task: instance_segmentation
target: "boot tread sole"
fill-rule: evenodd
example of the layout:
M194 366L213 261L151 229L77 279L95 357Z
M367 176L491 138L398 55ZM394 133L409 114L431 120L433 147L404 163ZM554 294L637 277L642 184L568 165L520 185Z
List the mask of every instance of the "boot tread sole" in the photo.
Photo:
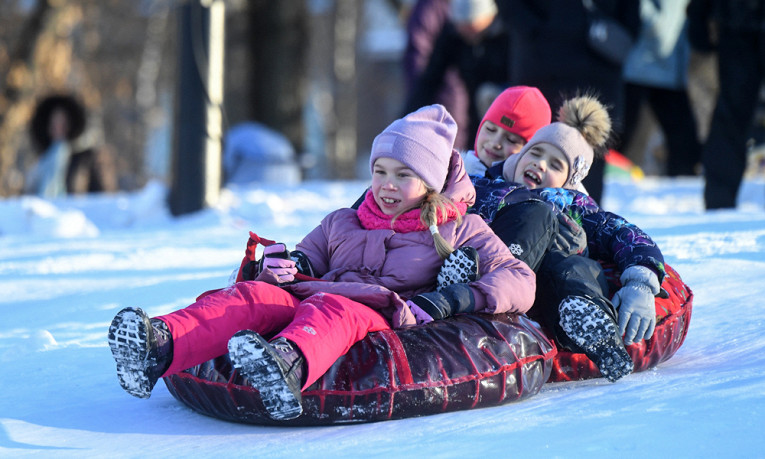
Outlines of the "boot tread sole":
M273 355L267 349L268 343L259 335L253 332L239 332L230 339L228 346L231 361L260 393L262 401L271 418L278 420L285 420L297 418L302 412L301 400L294 395L286 381L284 373Z
M560 304L560 324L566 334L583 349L585 353L596 365L604 377L613 382L631 373L634 367L632 360L617 333L616 324L605 311L593 303L581 298L567 298Z
M116 363L119 382L123 389L131 395L141 398L149 398L153 387L147 375L147 370L152 364L149 355L146 324L141 316L134 310L126 308L118 313L113 320L109 328L108 337L109 346Z

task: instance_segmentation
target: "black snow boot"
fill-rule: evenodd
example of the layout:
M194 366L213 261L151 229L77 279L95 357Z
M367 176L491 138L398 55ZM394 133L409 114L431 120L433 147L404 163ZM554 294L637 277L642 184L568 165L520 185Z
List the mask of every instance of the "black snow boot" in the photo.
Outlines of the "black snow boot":
M302 413L301 394L304 359L300 351L293 343L282 337L276 339L270 343L254 331L243 330L236 333L230 340L228 344L229 355L233 365L249 380L249 384L260 392L262 401L271 418L278 420L287 420L296 418Z
M560 325L566 335L574 343L573 350L582 352L595 363L602 375L610 381L614 382L633 371L633 363L618 332L618 327L613 315L591 299L578 296L569 296L559 304Z
M479 254L475 248L468 246L464 246L453 251L444 261L437 277L437 292L455 283L467 283L476 281L479 277Z
M169 367L172 361L172 337L165 323L157 319L151 319L139 308L128 307L120 311L114 318L109 328L108 337L109 345L117 366L117 374L122 388L130 394L140 398L149 398L152 390L159 378Z

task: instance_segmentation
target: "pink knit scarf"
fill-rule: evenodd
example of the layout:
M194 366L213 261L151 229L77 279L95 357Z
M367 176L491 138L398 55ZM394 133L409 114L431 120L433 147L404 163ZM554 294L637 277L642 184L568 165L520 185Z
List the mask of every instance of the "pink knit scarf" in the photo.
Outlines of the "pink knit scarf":
M368 230L381 229L391 229L391 222L394 216L384 214L375 201L371 190L369 190L366 195L364 200L357 211L359 219L363 227ZM402 233L407 233L417 231L424 231L428 229L420 220L421 209L417 208L405 212L397 217L392 228L395 232ZM457 211L453 208L447 205L447 217L439 213L438 225L457 219ZM467 204L461 203L455 203L460 214L465 215Z

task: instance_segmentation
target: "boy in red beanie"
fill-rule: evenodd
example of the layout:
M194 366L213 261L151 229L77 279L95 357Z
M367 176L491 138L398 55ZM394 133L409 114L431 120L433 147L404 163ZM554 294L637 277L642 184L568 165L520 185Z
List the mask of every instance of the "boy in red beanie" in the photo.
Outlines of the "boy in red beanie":
M468 174L483 176L492 164L504 160L512 154L518 153L539 128L551 123L551 110L548 102L537 88L526 86L514 86L506 89L496 97L484 116L479 126L473 151L463 152L463 158Z

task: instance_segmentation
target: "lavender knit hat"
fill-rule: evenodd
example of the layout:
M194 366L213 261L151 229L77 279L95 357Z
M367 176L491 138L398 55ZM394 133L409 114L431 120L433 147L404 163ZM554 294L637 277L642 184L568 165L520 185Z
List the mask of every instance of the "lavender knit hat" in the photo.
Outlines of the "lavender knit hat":
M370 170L373 171L375 161L382 156L398 160L413 171L431 188L438 192L442 191L445 184L457 130L457 124L443 105L435 104L423 107L393 122L374 139L370 158Z

